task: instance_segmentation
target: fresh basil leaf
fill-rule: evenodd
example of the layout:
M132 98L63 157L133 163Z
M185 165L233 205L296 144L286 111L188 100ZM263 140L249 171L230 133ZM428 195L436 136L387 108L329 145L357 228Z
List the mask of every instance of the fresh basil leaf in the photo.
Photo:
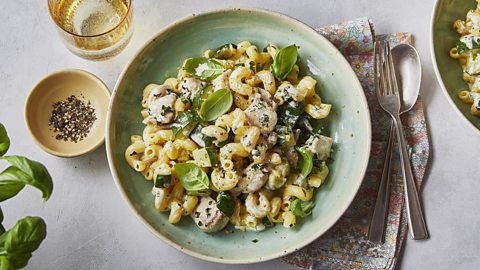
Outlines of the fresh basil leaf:
M0 270L14 270L14 268L12 264L7 258L6 256L0 256Z
M199 123L195 128L190 135L190 137L195 143L201 147L207 147L211 146L214 140L214 138L208 136L202 133L201 130L206 126L201 123Z
M233 196L228 192L223 191L217 194L217 208L224 214L228 217L231 217L233 214L235 206L235 202Z
M311 173L313 166L313 155L311 152L304 148L300 147L295 147L296 151L299 153L298 168L300 168L300 174L305 178Z
M214 54L213 57L219 59L227 59L235 55L237 47L237 45L233 44L229 43L231 44L226 44L221 46L216 49Z
M209 179L207 175L201 168L196 165L192 163L175 163L174 168L176 174L184 188L188 191L194 191L209 190Z
M175 118L175 122L171 126L173 133L176 137L180 132L186 137L187 137L197 124L199 120L198 115L195 110L190 110L183 112Z
M45 221L38 217L34 217L28 216L16 222L14 227L5 232L2 236L2 240L4 251L8 260L12 263L14 268L22 268L26 266L32 254L39 246L47 234Z
M292 127L294 126L298 119L303 113L306 106L306 102L300 101L302 102L297 102L293 100L290 101L285 103L279 107L277 112L278 116L278 123L282 125L286 125Z
M190 58L185 61L183 68L189 73L194 76L203 80L209 81L214 79L223 73L225 69L223 65L217 61L213 59L200 57L201 58Z
M290 208L292 212L295 216L304 218L312 213L312 209L314 208L315 204L313 201L303 201L297 198L298 199L296 199L290 203Z
M24 188L25 184L15 181L10 182L7 180L2 180L3 177L17 177L18 175L19 174L11 175L12 172L8 172L9 168L11 171L15 170L19 170L13 166L8 168L5 176L0 175L0 202L1 202L13 197Z
M228 89L220 89L209 96L202 104L200 108L199 114L201 119L205 121L214 121L219 117L224 114L229 110L233 103L233 97L231 91Z
M201 91L200 89L200 93L194 97L192 106L193 106L194 109L200 109L200 107L205 100L214 92L214 86L210 84L210 85L205 86Z
M158 188L166 188L170 187L171 183L171 175L157 175L154 181L154 186Z
M7 133L5 128L1 122L0 125L0 156L2 156L8 151L10 144L10 140Z
M1 159L6 159L10 164L18 169L17 171L7 168L9 174L3 175L5 171L0 174L0 181L12 180L15 182L26 184L33 186L37 188L42 192L44 201L47 201L50 197L53 190L53 184L52 179L45 166L38 162L34 161L22 156L5 156ZM8 179L12 177L15 179Z
M281 81L285 79L291 71L293 67L297 61L298 56L297 47L296 45L290 45L290 46L280 49L275 56L275 58L272 66L272 70L274 75L277 80Z

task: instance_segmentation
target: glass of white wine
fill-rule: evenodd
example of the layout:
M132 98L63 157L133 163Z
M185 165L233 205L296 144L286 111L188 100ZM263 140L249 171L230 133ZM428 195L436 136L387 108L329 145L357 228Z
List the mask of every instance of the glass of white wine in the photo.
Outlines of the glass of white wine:
M126 46L131 38L133 32L132 19L132 0L48 0L49 10L52 18L58 27L58 29L68 49L75 54L83 58L91 60L106 60L120 53Z

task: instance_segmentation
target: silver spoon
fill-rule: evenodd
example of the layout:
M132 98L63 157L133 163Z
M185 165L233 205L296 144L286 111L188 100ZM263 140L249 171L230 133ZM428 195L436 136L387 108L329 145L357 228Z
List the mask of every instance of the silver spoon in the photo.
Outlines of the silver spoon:
M400 91L402 101L400 114L403 114L411 110L416 102L419 93L421 81L421 64L419 56L416 50L413 46L406 44L400 44L392 49L392 56L394 61L397 80ZM392 121L387 147L381 180L372 217L368 234L368 240L376 242L384 242L385 233L390 194L391 176L391 168L392 150L395 128Z

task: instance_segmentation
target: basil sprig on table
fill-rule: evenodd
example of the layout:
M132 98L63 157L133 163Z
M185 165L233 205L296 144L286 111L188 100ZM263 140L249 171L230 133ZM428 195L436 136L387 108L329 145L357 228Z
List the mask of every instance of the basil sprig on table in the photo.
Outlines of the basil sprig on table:
M302 147L295 147L296 151L300 154L299 158L298 163L300 169L300 173L303 178L306 178L311 172L313 168L313 154L308 150Z
M46 224L41 218L28 216L16 222L14 227L2 234L0 238L1 249L0 254L5 254L0 256L0 269L17 269L25 267L32 255L32 252L36 250L46 236Z
M45 167L41 164L35 161L29 160L28 158L20 156L5 156L1 158L7 160L12 166L8 167L5 171L0 174L0 185L11 185L21 186L20 190L26 185L30 185L36 187L42 192L44 201L48 200L51 195L53 188L51 177ZM3 195L5 195L0 189L0 201L10 198Z
M9 148L10 144L10 141L5 128L0 122L0 156L2 156L6 153Z
M315 204L313 201L303 201L297 198L298 199L296 199L290 203L290 208L293 214L298 217L305 217L311 214Z
M297 61L298 57L297 46L295 45L290 45L290 46L280 49L275 56L274 61L272 67L273 74L277 80L281 81L285 79L291 71L293 67Z
M185 61L183 68L189 73L194 76L203 80L209 81L214 79L220 75L225 71L225 67L220 63L213 59L200 57L198 58L190 58Z
M204 195L208 195L209 187L209 179L206 173L199 167L193 163L177 163L174 165L174 169L183 187L184 187L188 194L193 195L193 194Z
M209 96L201 105L199 113L200 118L206 121L211 121L215 120L219 117L224 114L229 110L233 103L233 98L232 94L229 89L220 89Z
M0 160L5 160L11 165L0 173L0 201L4 201L14 196L19 192L27 185L35 187L41 191L44 202L49 199L53 190L53 183L50 175L47 170L41 163L34 161L22 156L4 156L8 150L10 145L10 140L4 127L0 122ZM25 267L32 255L32 252L36 250L46 236L46 224L41 218L28 216L22 219L18 220L14 227L6 231L2 224L3 220L3 213L0 207L0 269L17 269Z

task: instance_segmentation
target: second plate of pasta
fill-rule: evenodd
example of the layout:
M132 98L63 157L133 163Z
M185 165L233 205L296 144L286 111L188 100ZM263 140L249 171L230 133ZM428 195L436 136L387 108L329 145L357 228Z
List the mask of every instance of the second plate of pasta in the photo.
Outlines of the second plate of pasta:
M121 75L112 97L108 123L107 150L112 173L122 194L140 219L161 239L187 253L208 260L226 263L250 263L278 257L308 244L334 224L351 202L363 178L370 150L370 120L363 91L354 73L344 58L330 43L307 26L280 14L258 10L237 10L233 9L206 13L187 18L168 27L151 40L138 54ZM281 22L283 29L276 27Z

